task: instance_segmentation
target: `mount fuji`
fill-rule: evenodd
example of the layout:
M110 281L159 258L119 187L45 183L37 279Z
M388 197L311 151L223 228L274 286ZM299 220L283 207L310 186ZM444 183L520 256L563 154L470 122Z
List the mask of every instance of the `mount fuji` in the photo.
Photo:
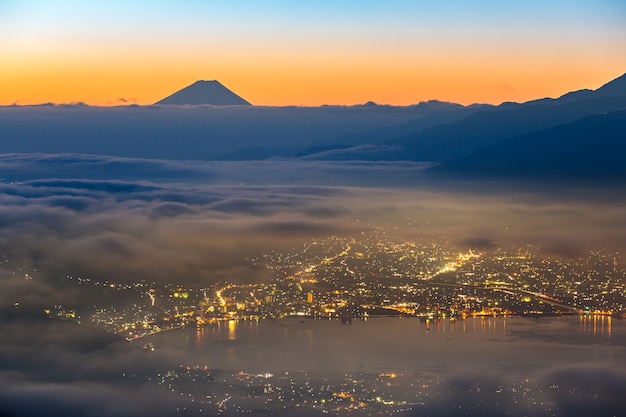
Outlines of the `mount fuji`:
M251 104L227 88L217 80L206 81L200 80L155 103L157 105L202 105L225 106L240 105L251 106Z

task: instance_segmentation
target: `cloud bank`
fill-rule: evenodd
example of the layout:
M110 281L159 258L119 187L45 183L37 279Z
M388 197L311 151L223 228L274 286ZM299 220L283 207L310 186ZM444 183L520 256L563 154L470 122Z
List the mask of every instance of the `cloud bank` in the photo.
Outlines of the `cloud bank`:
M0 185L0 250L13 261L32 264L46 275L80 274L108 278L121 278L163 281L212 282L225 279L256 281L265 279L262 272L244 261L271 247L282 248L292 246L300 239L354 232L377 226L397 228L409 236L448 239L464 248L501 243L533 243L550 252L575 256L595 247L623 251L626 220L622 196L585 189L558 193L509 189L497 184L486 185L427 183L421 175L421 166L414 164L340 164L317 162L220 163L141 160L73 155L13 155L0 157L0 170L5 179ZM375 185L367 187L360 185L366 181Z
M141 281L203 286L219 281L260 282L269 279L268 273L247 260L267 251L291 248L311 238L356 233L381 226L408 239L446 239L462 249L533 243L549 253L576 257L595 247L624 252L626 229L625 199L617 190L543 190L515 189L503 184L430 183L422 175L423 166L417 164L304 162L269 161L260 163L192 162L97 157L86 155L5 154L0 157L0 253L4 265L0 270L0 334L11 335L0 342L0 415L16 416L47 415L141 416L174 412L187 406L188 415L196 415L190 403L143 380L140 376L181 364L188 359L179 352L165 349L149 356L123 341L86 327L15 314L17 301L21 311L40 311L41 307L74 302L82 295L52 284L66 274L122 282ZM583 396L550 397L553 415L619 415L625 412L621 398L626 378L620 370L585 365L550 369L535 376L543 384L558 383ZM535 409L517 408L505 401L496 406L492 392L505 382L501 374L484 379L484 392L467 397L477 375L471 372L449 378L446 397L436 398L416 415L487 415L495 409L513 415L545 415ZM602 398L589 400L585 390L602 393ZM24 280L26 272L36 279Z

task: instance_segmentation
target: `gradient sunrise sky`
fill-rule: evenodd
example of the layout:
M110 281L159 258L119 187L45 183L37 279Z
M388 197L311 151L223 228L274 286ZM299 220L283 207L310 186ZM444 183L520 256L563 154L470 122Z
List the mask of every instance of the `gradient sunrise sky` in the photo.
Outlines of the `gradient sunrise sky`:
M125 0L88 1L0 0L0 105L84 102L91 105L150 104L199 79L216 79L255 105L301 105L379 103L405 105L433 99L462 103L520 101L549 96L554 97L580 88L595 88L626 72L626 0L429 1L409 0L286 1L270 0L189 1Z

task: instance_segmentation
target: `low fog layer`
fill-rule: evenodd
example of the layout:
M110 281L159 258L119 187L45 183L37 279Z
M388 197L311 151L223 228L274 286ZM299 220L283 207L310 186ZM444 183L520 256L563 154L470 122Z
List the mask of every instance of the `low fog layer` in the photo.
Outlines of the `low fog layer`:
M0 167L6 179L0 184L0 250L13 262L35 265L42 275L51 277L73 274L116 279L203 283L226 279L254 282L265 279L264 272L252 267L246 260L269 248L293 247L298 241L334 234L349 234L377 226L400 230L410 238L421 237L450 240L464 250L471 246L533 243L543 251L574 256L599 248L624 252L626 213L621 191L580 189L538 191L517 189L505 184L439 183L428 184L422 177L422 167L418 165L269 162L252 164L150 161L79 156L8 155L0 159ZM360 186L366 181L376 186Z
M529 190L505 184L427 183L420 164L342 164L307 162L222 163L166 161L94 157L82 155L12 155L0 157L0 254L5 265L0 271L0 312L0 334L9 335L0 345L0 415L45 415L144 416L167 413L190 403L132 375L176 367L190 359L179 351L166 349L149 356L122 340L87 327L16 314L14 306L18 301L21 311L35 311L43 305L62 304L80 297L76 290L61 290L52 283L66 274L126 282L142 280L203 286L217 281L262 282L269 279L268 273L248 260L269 250L290 248L316 237L356 234L374 227L384 227L410 239L423 238L450 240L461 249L532 243L545 252L577 257L590 249L601 248L625 253L626 203L622 190L580 188ZM626 375L619 370L585 364L544 370L534 377L547 383L574 384L581 379L594 386L607 395L603 402L579 403L565 397L554 415L572 416L624 411L621 394L626 386ZM508 375L487 375L470 369L447 379L449 396L433 399L423 411L428 415L462 415L450 405L462 405L464 415L490 415L488 410L467 414L479 397L464 397L477 375L496 388ZM506 406L511 415L527 415L533 411ZM15 279L25 272L34 280Z

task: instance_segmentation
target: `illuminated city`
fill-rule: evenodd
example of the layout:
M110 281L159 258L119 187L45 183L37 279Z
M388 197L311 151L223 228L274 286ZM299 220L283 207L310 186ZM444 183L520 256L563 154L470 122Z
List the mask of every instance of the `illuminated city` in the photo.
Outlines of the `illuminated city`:
M317 326L373 326L380 320L399 319L423 335L486 334L506 335L506 328L521 320L560 318L573 325L579 322L580 332L609 340L615 324L621 330L626 309L626 273L618 253L591 251L585 258L571 259L542 255L539 249L530 245L509 249L494 246L488 249L458 248L446 241L403 240L381 227L353 236L335 236L303 242L286 252L269 252L252 259L242 260L272 273L269 282L259 283L220 282L205 288L143 282L98 281L83 277L66 276L60 280L86 294L103 289L108 294L100 299L116 300L114 304L51 306L44 311L48 316L95 326L124 337L138 349L151 353L161 349L157 335L167 331L188 333L201 345L242 338L241 332L267 331L266 325L309 332ZM234 415L255 410L310 409L341 416L358 410L366 415L386 415L426 407L448 389L445 377L426 369L409 368L371 369L361 363L360 367L331 370L266 368L230 370L201 363L181 363L178 368L166 369L141 377L190 399L189 410L205 415ZM506 411L510 401L520 402L548 412L554 405L550 398L560 392L558 386L545 387L539 382L522 379L494 385L488 381L468 381L477 394L483 389L501 395L507 402L489 401L489 406ZM35 278L27 272L23 279L31 281Z
M202 288L184 287L174 283L162 286L145 282L125 283L94 281L88 278L67 276L63 279L81 287L103 287L123 294L122 299L134 301L124 308L102 305L91 311L81 312L82 317L112 332L121 334L130 340L155 332L191 325L200 326L225 320L276 319L293 316L320 319L366 319L371 316L414 316L426 319L455 319L484 316L593 314L621 318L626 311L625 279L626 272L617 253L591 251L586 258L576 259L542 256L538 249L529 245L519 249L459 250L446 242L394 241L383 228L357 237L335 237L305 243L287 253L269 253L246 261L271 272L271 282L240 284L225 282ZM48 313L70 318L68 310L58 307L47 309ZM72 317L78 307L72 306Z

